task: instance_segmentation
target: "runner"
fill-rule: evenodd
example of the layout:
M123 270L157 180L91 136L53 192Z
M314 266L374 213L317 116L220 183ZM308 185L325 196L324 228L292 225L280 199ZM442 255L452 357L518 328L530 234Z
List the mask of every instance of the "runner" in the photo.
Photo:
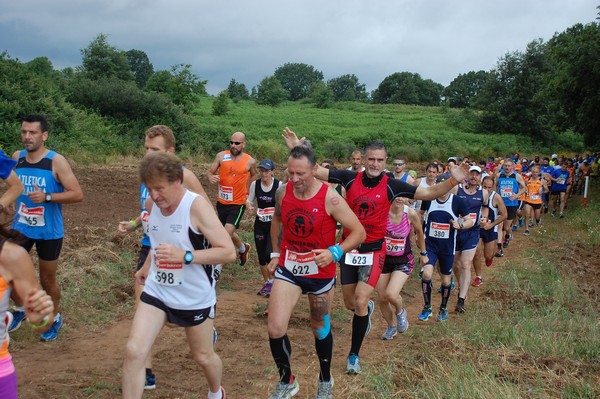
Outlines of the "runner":
M473 264L476 276L472 284L475 288L479 286L483 283L482 273L481 256L482 251L484 257L486 266L492 266L495 254L498 235L499 227L506 218L507 214L506 208L502 199L494 189L493 179L490 175L482 179L482 187L488 194L488 214L486 219L482 219L480 229L480 235L481 241L478 246L478 250L473 260Z
M471 166L469 170L469 179L467 185L460 185L452 192L456 191L456 196L460 197L466 205L468 212L467 214L461 214L471 218L473 222L472 228L461 228L457 235L453 269L459 286L458 299L455 309L457 313L465 313L465 303L471 281L471 270L473 261L480 238L480 222L481 218L487 219L488 213L488 203L489 193L480 188L482 169L478 166Z
M527 182L527 196L525 202L524 212L526 229L524 233L526 236L530 235L529 227L530 228L534 226L534 219L535 221L535 225L540 226L541 222L542 194L549 192L548 191L546 180L540 178L540 168L537 164L531 167L531 176Z
M54 312L54 306L52 298L43 290L39 288L31 257L23 248L11 242L18 234L0 225L0 315L7 315L10 298L12 289L18 297L23 298L27 301L26 318L29 322L29 326L38 334L50 328L49 318ZM17 399L17 377L12 358L8 350L9 338L6 322L9 317L0 317L0 399Z
M9 157L0 149L0 177L8 187L0 197L0 214L7 216L12 212L8 211L14 206L14 203L24 190L24 186L18 176L13 170L17 163L17 161Z
M250 192L246 203L248 209L252 214L254 211L254 203L257 202L257 211L254 226L254 236L261 274L263 278L263 285L257 294L269 298L273 283L273 275L269 271L267 266L270 261L270 254L272 252L272 244L270 235L271 223L275 208L275 194L280 184L279 180L273 178L273 172L275 165L272 160L266 159L260 162L258 166L258 170L260 178L252 182L250 188Z
M518 198L525 193L526 187L523 177L514 171L515 164L511 157L507 157L504 161L502 169L499 170L496 181L496 190L500 195L504 201L507 211L507 219L503 222L504 240L503 247L508 248L512 235L512 223L515 218L518 207Z
M347 169L358 173L365 170L365 168L363 165L364 157L361 151L359 150L354 150L351 155L351 166Z
M276 273L268 309L268 331L270 348L281 379L270 399L290 398L298 392L299 386L291 370L291 344L287 334L289 320L301 294L307 294L310 308L310 322L315 341L315 346L320 365L317 393L317 398L331 398L334 380L330 372L333 348L333 339L329 315L336 279L336 264L344 253L358 246L365 238L365 230L342 198L326 184L315 179L317 164L312 150L304 144L291 149L288 165L290 180L277 191L271 234L272 241L280 250L271 254L270 271ZM341 222L347 238L340 244L335 243L336 221Z
M436 179L438 175L438 165L434 163L428 163L425 169L426 173L425 176L415 180L414 185L416 186L420 186L424 188L430 187L436 184ZM414 203L414 209L420 211L422 202L421 200L416 200Z
M420 199L430 199L435 198L448 191L460 181L464 180L464 169L454 166L450 168L453 177L445 183L426 188L414 186L396 179L390 179L384 172L387 155L387 151L382 143L375 141L368 144L365 149L366 167L364 173L345 170L330 170L319 167L315 176L321 180L341 184L346 188L346 199L350 207L358 217L367 232L367 238L358 249L345 254L344 258L340 261L342 286L345 306L354 313L352 324L352 339L346 367L347 374L357 374L361 372L359 353L363 340L370 330L370 317L374 308L374 302L369 300L381 273L385 258L385 249L384 244L386 222L391 202L397 197ZM286 128L283 137L290 149L302 142L305 138L299 140L295 133ZM343 232L342 238L347 237L347 233Z
M209 386L208 399L219 399L225 397L221 384L222 372L222 361L213 349L213 322L215 315L216 294L213 273L213 264L235 261L235 251L228 234L217 218L213 209L204 198L185 189L183 185L183 164L173 154L158 152L145 156L140 165L140 179L148 188L150 196L146 202L152 256L147 257L144 266L135 274L139 284L145 284L133 321L127 344L122 379L122 398L141 398L144 390L144 365L155 339L166 321L184 328L193 359L203 370Z
M412 273L414 266L414 259L411 247L411 234L415 232L418 246L422 249L420 259L422 265L427 263L427 253L425 249L425 241L421 224L421 218L418 212L408 206L408 200L398 197L393 200L388 216L386 230L386 256L382 272L376 287L379 293L379 302L382 315L386 321L388 326L381 339L390 340L399 332L403 333L407 331L409 324L401 293L402 288Z
M551 201L550 199L551 215L555 218L556 210L556 204L557 200L560 201L559 208L560 206L560 218L564 218L564 211L567 199L566 194L569 184L569 178L570 174L568 170L566 161L561 161L559 168L554 170L551 174L545 176L548 180L552 181L550 192Z
M244 266L247 260L248 254L251 247L249 243L243 243L236 232L239 227L245 208L250 185L256 174L256 160L244 152L246 141L244 133L236 132L231 137L229 150L219 152L211 165L207 175L210 182L218 185L217 211L219 218L231 237L235 247L239 249L239 265Z
M138 227L143 226L143 236L141 242L141 248L138 257L136 272L143 266L150 250L150 240L147 234L148 230L148 213L145 207L145 204L149 194L146 186L142 183L140 187L140 198L141 210L140 215L129 221L121 221L118 226L118 233L123 234L130 233L136 230ZM146 155L157 152L162 152L174 154L176 146L176 139L171 129L164 125L155 125L146 130L145 135L144 147ZM210 204L210 201L204 189L195 174L190 170L184 167L183 170L183 185L190 191L202 195ZM151 353L146 361L146 377L145 390L156 389L156 377L153 370ZM139 301L144 285L134 284L136 307Z
M422 321L427 321L432 313L431 299L432 287L431 281L435 264L439 260L439 269L442 279L442 288L441 293L442 299L437 318L438 321L446 321L448 316L447 305L451 289L450 283L456 245L456 238L457 230L471 228L474 224L473 218L469 217L469 212L466 204L460 197L448 192L431 201L424 201L421 208L427 211L427 217L425 231L425 238L428 261L423 268L421 283L424 301L424 308L417 318ZM436 183L442 183L448 178L444 175L439 175Z
M12 158L18 161L15 170L24 186L24 190L17 200L17 212L12 227L24 235L19 243L28 253L35 244L39 260L39 271L41 287L52 297L55 313L52 326L40 336L42 341L51 341L57 339L59 331L63 324L59 306L61 297L61 291L56 279L58 260L61 251L64 234L64 223L62 213L62 205L75 203L83 201L83 192L67 160L61 155L44 147L48 136L48 122L43 116L31 115L22 120L21 137L25 149L15 152ZM25 317L23 298L19 298L18 293L13 297L16 306L9 332L18 328Z
M406 166L406 162L404 157L400 156L396 156L393 160L393 171L387 173L388 177L401 180L410 184L414 184L414 178L408 174L405 170Z

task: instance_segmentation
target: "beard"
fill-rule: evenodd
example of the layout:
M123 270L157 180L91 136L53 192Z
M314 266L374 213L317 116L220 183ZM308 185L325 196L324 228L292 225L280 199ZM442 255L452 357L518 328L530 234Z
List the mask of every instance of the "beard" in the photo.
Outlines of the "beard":
M236 148L230 148L230 153L235 156L239 155L241 152L242 151Z

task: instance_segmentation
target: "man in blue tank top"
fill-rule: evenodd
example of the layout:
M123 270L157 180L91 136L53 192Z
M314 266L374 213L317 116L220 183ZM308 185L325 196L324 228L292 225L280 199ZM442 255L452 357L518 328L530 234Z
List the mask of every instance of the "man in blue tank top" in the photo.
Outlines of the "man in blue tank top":
M24 186L24 190L17 200L17 205L13 228L23 234L23 239L19 244L28 251L35 245L39 260L40 281L42 288L52 297L55 313L53 326L40 336L42 341L51 341L56 339L63 323L59 310L61 292L56 280L58 262L64 235L64 226L62 212L62 204L71 204L83 201L83 192L67 160L61 155L46 148L45 143L48 138L48 122L43 116L31 115L22 120L21 137L24 149L13 153L13 159L17 160L15 171ZM17 306L11 326L13 330L19 327L24 317L22 298L14 298Z
M502 198L507 210L507 218L503 223L503 230L505 234L503 248L508 247L511 237L512 222L515 217L518 207L518 198L524 194L526 190L526 185L522 176L515 171L515 164L511 157L507 157L504 161L502 169L500 170L497 178L496 191Z

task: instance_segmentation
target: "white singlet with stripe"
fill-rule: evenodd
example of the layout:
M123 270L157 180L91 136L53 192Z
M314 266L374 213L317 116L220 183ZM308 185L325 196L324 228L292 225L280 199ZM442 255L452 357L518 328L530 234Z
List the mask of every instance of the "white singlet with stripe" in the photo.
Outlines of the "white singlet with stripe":
M164 277L161 282L160 271L156 263L156 247L161 243L167 243L187 251L198 250L210 248L210 244L202 232L198 232L191 226L190 215L191 205L198 195L187 191L186 192L174 213L168 216L164 216L159 208L154 204L148 221L149 235L151 243L151 268L145 283L144 292L159 299L170 308L182 310L195 310L207 308L216 304L215 281L213 277L213 265L203 265L195 263L187 265L183 264L167 265L175 270L180 269L174 281L170 281L171 285L165 284Z
M412 208L418 211L419 210L421 209L422 201L423 200L416 200L411 204L411 208ZM426 188L431 187L426 181L426 177L422 177L420 181L419 186L420 187Z

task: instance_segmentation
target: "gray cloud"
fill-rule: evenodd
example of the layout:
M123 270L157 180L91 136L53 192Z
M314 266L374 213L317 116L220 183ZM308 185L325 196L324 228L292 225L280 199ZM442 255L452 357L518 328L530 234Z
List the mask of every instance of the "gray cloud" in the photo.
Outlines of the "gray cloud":
M114 0L101 2L77 0L34 0L17 2L2 0L0 19L0 49L25 62L39 56L48 56L57 68L80 65L81 51L100 33L108 34L111 45L123 50L140 49L147 53L156 69L167 69L176 63L192 64L194 72L207 81L209 92L214 95L226 87L232 77L250 88L286 62L300 62L312 65L323 72L326 79L353 72L371 91L387 76L395 72L408 71L446 85L459 74L474 70L489 70L504 53L524 49L527 43L537 38L548 39L574 24L592 22L597 15L596 4L587 0L515 0L493 1L461 0L450 2L441 0L423 1L416 0L374 1L305 0L301 2L262 0L209 1L205 0Z

